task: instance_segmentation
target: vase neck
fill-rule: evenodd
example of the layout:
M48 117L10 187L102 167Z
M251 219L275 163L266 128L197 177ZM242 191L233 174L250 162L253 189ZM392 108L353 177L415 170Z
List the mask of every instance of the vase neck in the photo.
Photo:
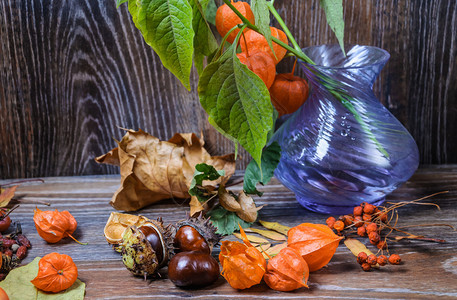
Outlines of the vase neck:
M354 45L348 47L347 57L344 55L338 45L325 45L321 46L310 47L303 50L316 64L312 65L302 62L300 62L312 86L318 84L322 85L339 86L350 86L362 90L371 89L377 77L389 58L389 54L384 50L374 47Z

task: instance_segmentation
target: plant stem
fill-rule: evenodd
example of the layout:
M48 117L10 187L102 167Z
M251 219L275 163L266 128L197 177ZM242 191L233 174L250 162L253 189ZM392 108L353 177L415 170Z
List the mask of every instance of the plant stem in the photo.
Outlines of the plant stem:
M296 41L292 34L279 14L275 8L274 7L272 2L268 2L267 0L267 6L270 11L275 18L278 22L288 38L296 50L302 52L301 48L300 47Z

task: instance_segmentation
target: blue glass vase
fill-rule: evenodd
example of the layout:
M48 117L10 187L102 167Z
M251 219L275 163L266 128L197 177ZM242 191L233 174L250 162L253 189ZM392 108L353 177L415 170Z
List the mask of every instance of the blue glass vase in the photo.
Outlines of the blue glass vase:
M314 211L333 214L341 214L351 212L353 207L363 202L379 205L387 195L412 176L418 166L419 159L418 148L413 138L397 119L383 106L375 96L372 89L374 82L390 56L386 51L375 47L354 45L348 47L346 58L343 54L338 45L323 45L304 49L305 54L317 64L311 65L301 62L301 65L309 80L310 96L300 109L290 116L277 131L272 140L277 141L282 148L281 159L275 173L276 177L287 187L294 192L299 203L306 208Z

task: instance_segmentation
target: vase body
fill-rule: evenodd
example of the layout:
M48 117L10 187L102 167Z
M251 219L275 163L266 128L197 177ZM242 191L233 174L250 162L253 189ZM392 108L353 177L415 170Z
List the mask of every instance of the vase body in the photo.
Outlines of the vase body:
M325 213L339 214L351 212L353 207L363 202L378 204L384 200L385 196L411 177L417 168L419 160L418 148L413 138L398 120L381 104L372 91L373 84L389 57L387 51L374 47L353 45L347 48L347 57L344 57L338 45L323 45L304 49L305 54L314 61L316 65L301 64L309 80L310 96L300 109L290 116L277 131L272 139L280 144L282 150L280 162L274 174L283 184L294 192L299 203L308 209ZM337 94L330 92L329 86L338 91ZM334 95L342 95L346 101Z

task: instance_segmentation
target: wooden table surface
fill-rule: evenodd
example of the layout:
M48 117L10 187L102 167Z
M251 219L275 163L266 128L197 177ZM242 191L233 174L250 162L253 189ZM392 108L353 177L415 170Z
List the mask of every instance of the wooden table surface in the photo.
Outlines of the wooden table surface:
M389 265L371 272L363 272L348 249L342 243L326 268L310 274L309 287L286 293L270 290L264 283L243 291L233 290L221 276L214 285L198 290L186 290L175 287L166 277L166 267L160 271L164 278L156 281L145 281L141 278L133 277L124 267L119 255L107 243L103 235L103 228L110 214L114 210L108 203L113 193L119 186L120 176L97 176L44 178L45 183L22 184L15 194L26 202L37 200L51 202L51 207L37 205L41 209L69 210L79 223L74 236L89 245L82 246L68 239L55 244L48 244L38 236L32 219L34 204L25 202L11 215L12 219L21 222L24 233L29 237L33 246L23 263L28 263L34 258L54 251L71 255L79 268L79 278L86 283L86 299L164 298L237 299L261 298L302 299L306 298L369 299L440 299L457 298L457 232L444 227L416 227L409 230L414 233L444 239L447 243L436 243L420 241L403 241L389 244L391 251L400 254L404 263L399 266ZM411 179L387 198L392 201L411 200L448 189L449 193L433 197L432 201L440 205L441 211L433 206L411 205L399 209L400 225L444 223L457 227L457 165L425 166L419 169ZM295 200L294 195L274 179L269 185L263 188L265 195L257 200L257 204L268 204L260 213L260 218L267 221L277 221L289 226L297 225L303 222L324 223L327 216L305 210ZM184 218L188 209L188 202L184 200L167 200L137 212L150 218L162 217L169 224ZM0 185L11 182L3 180Z

